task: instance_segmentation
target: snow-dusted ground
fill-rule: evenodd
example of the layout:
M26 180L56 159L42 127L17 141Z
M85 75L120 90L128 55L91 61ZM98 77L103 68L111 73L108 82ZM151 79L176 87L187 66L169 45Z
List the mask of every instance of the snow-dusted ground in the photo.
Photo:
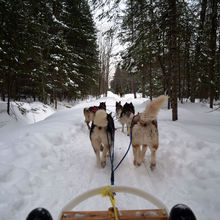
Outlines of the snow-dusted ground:
M54 115L52 109L47 113L52 115L36 123L30 124L30 118L26 121L9 119L4 111L0 111L0 220L6 220L10 219L19 220L24 219L31 210L36 207L46 207L56 219L60 210L69 200L86 191L101 186L110 185L110 161L104 169L96 167L96 159L90 142L88 129L84 121L83 108L88 106L97 105L102 101L106 101L108 112L115 112L115 102L121 100L123 105L126 102L133 102L136 112L143 111L148 100L141 98L133 99L133 95L127 95L121 99L116 95L109 93L108 97L83 101L71 108L58 111ZM211 111L205 104L179 103L179 120L174 123L171 119L171 111L164 108L159 112L158 120L160 144L157 154L157 167L153 173L149 168L150 151L147 151L145 163L138 167L133 166L133 157L131 149L123 162L115 172L115 185L122 185L136 187L152 194L165 203L168 209L178 203L184 203L191 207L199 220L219 220L220 214L220 111ZM117 194L116 199L116 206L121 209L153 208L140 198L126 194ZM117 164L127 149L130 138L121 132L119 122L115 121L117 129L115 139L115 164ZM107 198L97 196L77 206L77 210L106 210L111 206ZM44 111L38 114L39 118L32 119L31 123L40 120L40 115L45 115Z

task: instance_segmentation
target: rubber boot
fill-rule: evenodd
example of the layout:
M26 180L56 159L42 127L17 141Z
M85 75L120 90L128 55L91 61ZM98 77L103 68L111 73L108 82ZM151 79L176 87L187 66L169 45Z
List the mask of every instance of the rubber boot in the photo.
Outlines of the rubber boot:
M196 218L194 214L191 209L187 206L183 204L178 204L176 205L171 209L170 213L169 220L196 220Z
M44 208L37 208L31 211L26 219L27 220L53 220L50 213L49 212L49 211Z

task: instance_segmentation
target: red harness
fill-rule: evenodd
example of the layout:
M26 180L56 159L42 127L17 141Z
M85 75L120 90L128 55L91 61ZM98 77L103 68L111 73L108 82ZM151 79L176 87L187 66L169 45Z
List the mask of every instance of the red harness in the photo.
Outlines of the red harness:
M99 108L95 106L92 107L91 106L89 110L93 112L95 112L99 110Z

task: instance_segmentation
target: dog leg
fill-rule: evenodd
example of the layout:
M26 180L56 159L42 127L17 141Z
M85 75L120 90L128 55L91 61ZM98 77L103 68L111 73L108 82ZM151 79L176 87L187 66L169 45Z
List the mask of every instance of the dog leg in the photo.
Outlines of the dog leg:
M108 147L109 146L105 145L103 150L102 155L101 166L103 169L106 165L106 158Z
M122 122L122 131L124 134L124 124Z
M127 136L130 136L131 128L130 130L131 126L131 122L130 120L127 124Z
M104 148L102 144L101 143L100 150L101 151L103 151Z
M144 160L145 154L147 149L147 145L143 145L142 147L141 156L141 162L140 160L141 164Z
M101 165L100 153L100 149L101 143L100 143L96 140L91 139L92 146L96 155L97 166L100 167Z
M127 136L130 136L130 126L128 122L127 125Z
M99 169L101 165L100 154L100 150L98 149L94 149L96 155L97 163L97 167L99 167Z
M133 162L135 166L140 166L139 158L140 156L140 145L132 145L133 150L134 160Z
M91 122L85 121L89 130L90 130L90 126L89 123Z
M155 145L149 149L151 149L151 162L150 167L152 171L156 168L156 151L158 147L158 145Z

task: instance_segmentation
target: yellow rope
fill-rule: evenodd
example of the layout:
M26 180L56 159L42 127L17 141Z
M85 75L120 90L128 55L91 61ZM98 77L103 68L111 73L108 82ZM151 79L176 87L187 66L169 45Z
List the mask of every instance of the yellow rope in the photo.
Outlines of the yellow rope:
M119 220L118 218L117 211L115 205L115 199L113 193L110 191L111 187L109 186L104 187L101 191L100 194L104 197L108 196L109 197L112 204L112 206L114 210L115 219L118 220Z

